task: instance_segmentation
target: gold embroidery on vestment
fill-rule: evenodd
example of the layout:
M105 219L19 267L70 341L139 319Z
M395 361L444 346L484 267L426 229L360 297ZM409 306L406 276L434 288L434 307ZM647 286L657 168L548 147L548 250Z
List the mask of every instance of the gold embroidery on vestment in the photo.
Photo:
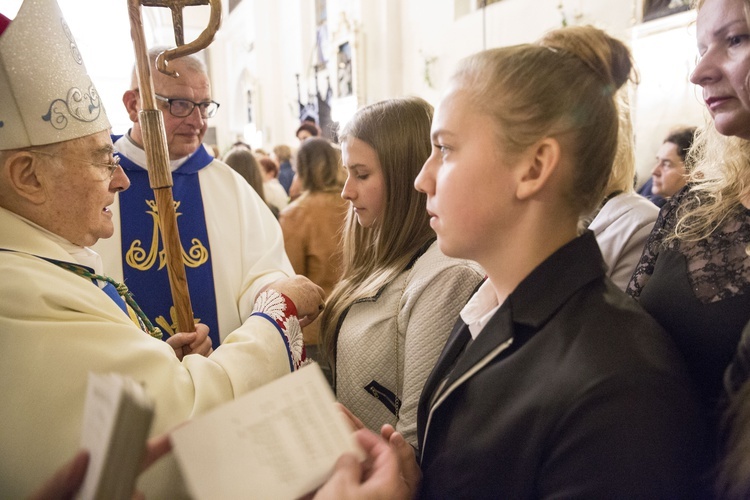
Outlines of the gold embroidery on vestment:
M145 200L150 209L146 212L152 217L153 227L150 248L146 251L141 240L137 239L132 242L125 255L125 261L127 265L140 271L146 271L152 268L158 258L159 262L158 266L158 270L164 269L166 262L166 253L164 249L159 250L160 235L158 209L154 200ZM209 255L208 251L204 244L196 237L191 240L191 247L186 251L181 245L181 253L183 262L187 267L196 268L207 262ZM181 202L174 201L176 214L178 217L182 214L177 211Z

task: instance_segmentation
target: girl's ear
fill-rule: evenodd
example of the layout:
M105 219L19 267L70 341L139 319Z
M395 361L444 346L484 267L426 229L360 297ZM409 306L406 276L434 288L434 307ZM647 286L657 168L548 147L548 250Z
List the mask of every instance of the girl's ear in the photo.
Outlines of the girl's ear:
M560 162L561 151L559 142L555 139L550 137L545 137L531 147L527 156L527 164L522 169L516 191L516 196L521 200L529 198L540 192L557 169Z

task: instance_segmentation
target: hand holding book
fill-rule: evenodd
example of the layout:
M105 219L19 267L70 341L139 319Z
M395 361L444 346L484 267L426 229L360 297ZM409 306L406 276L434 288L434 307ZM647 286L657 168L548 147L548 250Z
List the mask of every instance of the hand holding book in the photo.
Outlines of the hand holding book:
M385 427L381 437L364 428L352 434L340 405L335 405L333 395L318 367L309 367L289 375L214 411L182 426L173 433L177 457L196 497L246 498L250 491L254 498L297 498L313 490L315 500L377 497L410 498L419 479L418 472L412 485L403 470L406 462L414 462L414 452L398 433ZM111 492L112 485L103 480L107 454L112 455L112 443L121 441L108 433L99 431L100 456L98 469L91 469L88 450L82 449L30 498L34 500L70 497L80 490L85 474L87 481ZM102 384L111 391L104 401L87 404L87 411L115 422L122 406L111 403L122 397L122 381L112 376L93 376L92 388ZM130 487L120 489L124 498L131 498L134 477L172 449L170 436L165 434L147 441L145 457L135 471L124 474ZM247 443L266 444L247 449ZM210 473L191 474L194 469ZM284 452L292 453L293 457L283 457ZM286 435L277 441L279 431ZM296 407L288 417L290 405ZM239 434L240 439L225 439ZM83 498L96 498L87 493ZM217 477L224 483L216 485ZM288 436L299 438L297 442Z
M339 457L348 452L363 457L343 416L335 406L335 399L318 365L312 364L266 385L189 422L172 433L172 441L176 457L193 497L199 500L213 498L247 498L249 492L256 498L290 499L297 498L319 487L329 475Z

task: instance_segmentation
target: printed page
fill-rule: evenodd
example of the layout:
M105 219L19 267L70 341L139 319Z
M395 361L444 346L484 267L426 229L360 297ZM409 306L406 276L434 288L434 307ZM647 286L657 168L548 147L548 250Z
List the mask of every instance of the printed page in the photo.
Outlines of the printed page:
M320 486L327 477L339 455L348 451L360 454L347 422L334 405L335 398L318 365L313 363L241 397L177 429L172 435L173 449L192 494L197 500L221 498L294 499Z

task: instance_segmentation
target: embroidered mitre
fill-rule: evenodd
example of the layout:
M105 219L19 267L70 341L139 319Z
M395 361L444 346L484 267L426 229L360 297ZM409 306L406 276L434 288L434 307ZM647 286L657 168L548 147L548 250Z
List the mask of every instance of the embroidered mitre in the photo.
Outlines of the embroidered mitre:
M16 17L0 35L0 150L4 150L49 144L78 138L109 129L110 125L98 94L88 74L74 38L55 0L25 0Z

